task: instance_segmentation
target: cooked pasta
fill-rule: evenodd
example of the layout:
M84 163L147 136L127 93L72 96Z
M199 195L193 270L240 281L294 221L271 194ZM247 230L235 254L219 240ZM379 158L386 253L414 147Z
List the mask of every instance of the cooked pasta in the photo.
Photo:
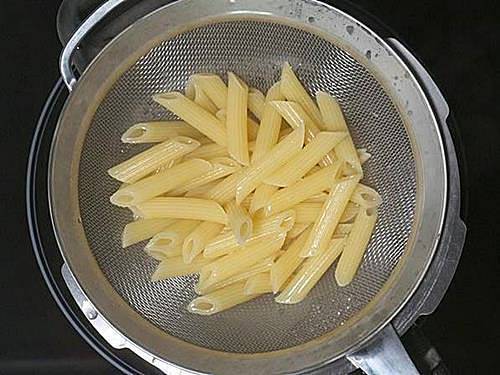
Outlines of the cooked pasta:
M223 229L224 225L216 222L204 221L199 224L188 234L186 236L182 245L182 253L183 259L185 263L191 263L193 259L197 256L202 253L209 241L216 237Z
M225 108L227 104L227 96L228 90L225 84L221 78L218 75L212 74L201 73L193 75L190 79L193 83L193 89L195 83L199 86L216 106L218 109ZM193 99L195 94L193 93Z
M124 143L131 143L135 144L142 143L154 143L163 142L171 138L174 138L178 136L185 136L199 140L203 136L200 132L183 121L156 121L150 122L137 123L126 130L123 134L120 140Z
M122 247L124 248L135 244L150 238L173 223L173 219L141 219L128 223L124 228L122 235Z
M263 272L250 277L246 281L244 288L244 295L257 295L262 294L269 293L273 292L271 285L270 276L269 272Z
M248 106L248 85L233 73L229 71L228 76L228 88L226 122L227 144L228 152L235 160L244 165L249 165L247 118Z
M187 275L199 272L201 268L209 263L210 261L202 257L198 257L194 259L191 263L187 264L183 261L182 257L176 257L163 260L158 266L151 278L152 281L157 281L168 278L178 276Z
M160 232L155 235L146 245L145 250L164 250L166 251L174 249L181 249L183 243L185 238L194 228L198 226L199 221L191 220L178 220Z
M363 184L359 183L353 193L351 199L351 201L363 207L369 208L372 207L377 207L381 204L382 200L379 194L373 189Z
M243 245L248 239L252 235L253 229L253 223L252 219L248 213L246 209L239 205L234 201L229 201L225 206L225 210L227 214L228 222L234 236L238 243L238 244Z
M255 88L250 88L248 92L248 108L251 113L259 120L261 120L263 113L265 101L265 97L263 93L259 90Z
M217 107L203 90L199 84L195 81L193 85L194 87L194 92L195 90L193 101L201 107L213 114L217 113L218 108Z

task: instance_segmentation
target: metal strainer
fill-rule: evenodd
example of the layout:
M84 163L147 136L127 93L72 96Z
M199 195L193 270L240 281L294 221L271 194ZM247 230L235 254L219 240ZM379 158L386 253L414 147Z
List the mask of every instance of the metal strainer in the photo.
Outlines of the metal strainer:
M69 61L74 47L93 24L122 0L108 2L89 18L66 48L61 61L63 76L72 92L61 115L52 148L49 182L52 216L61 251L67 264L63 271L89 318L114 347L128 347L166 372L183 370L203 373L232 374L239 372L261 374L309 371L347 356L359 366L365 360L353 353L388 324L405 305L420 284L435 253L445 217L447 190L447 164L438 122L422 88L406 65L386 42L360 23L338 10L315 1L285 0L221 0L209 1L183 0L160 9L136 22L107 45L77 82L72 75ZM268 295L211 317L189 314L185 307L195 296L193 288L196 277L179 277L155 283L149 282L156 263L141 250L142 243L124 251L120 245L121 230L131 219L131 214L110 204L109 197L120 185L105 173L112 166L141 150L139 146L122 145L119 135L136 122L175 118L150 99L154 93L183 89L187 79L192 73L207 72L222 74L232 70L257 89L266 90L278 79L284 61L289 61L311 94L319 90L330 92L340 101L356 144L367 148L374 156L366 165L364 182L378 191L383 199L376 230L357 276L351 286L340 288L335 284L332 272L328 272L303 303L295 305L279 305Z

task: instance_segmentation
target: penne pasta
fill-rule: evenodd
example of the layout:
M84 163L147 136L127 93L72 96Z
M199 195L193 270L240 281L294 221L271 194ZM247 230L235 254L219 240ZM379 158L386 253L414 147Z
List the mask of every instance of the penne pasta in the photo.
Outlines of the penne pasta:
M335 278L339 286L346 286L352 281L361 262L375 226L377 218L377 210L373 208L362 208L358 214L355 220L350 233L347 239L341 256L335 271Z
M228 223L236 240L237 240L238 244L243 245L248 239L252 235L253 229L253 222L246 209L239 205L234 201L229 201L225 206L226 214L227 212Z
M289 283L288 282L283 290L274 300L279 303L292 304L301 302L318 282L322 276L339 256L343 250L345 239L332 239L326 248L321 250L317 255L307 259L299 270Z
M298 152L300 151L304 141L304 128L302 127L295 130L291 134L287 136L269 151L266 155L266 157L261 159L244 169L240 180L238 181L236 189L236 202L239 203L243 201L264 179L285 163Z
M163 260L157 267L151 278L152 281L157 281L172 277L187 275L191 274L198 273L203 266L207 265L211 261L201 257L195 258L190 264L186 264L181 257L176 257Z
M273 195L278 189L278 187L266 184L262 184L257 187L253 196L249 210L250 214L255 214L259 209L264 209L266 205Z
M304 147L301 151L297 153L284 165L264 180L268 184L283 187L289 186L297 181L302 177L312 168L329 152L341 141L346 137L346 132L319 132L313 140Z
M156 102L169 110L218 144L226 147L226 142L227 138L224 124L211 113L187 98L179 92L166 92L168 93L157 94L152 97Z
M309 117L320 126L322 125L322 120L320 112L314 101L303 86L293 71L289 63L285 62L282 69L280 83L281 81L280 88L282 93L288 101L296 102L302 106ZM327 130L326 128L322 130Z
M314 222L318 218L322 211L323 203L310 203L304 202L293 206L293 210L295 211L297 224L310 224ZM357 214L359 210L358 206L350 202L346 207L340 218L340 223L346 223L352 220Z
M266 215L272 215L292 207L299 203L320 193L329 188L338 176L342 162L337 162L332 165L319 170L319 171L298 181L294 184L278 191L270 198L265 208Z
M227 176L235 172L240 169L240 165L230 158L226 157L222 157L218 158L210 159L211 168L207 170L202 174L197 176L187 183L180 187L176 189L172 190L171 195L178 196L187 192L187 191L195 189L206 184Z
M324 203L318 216L314 223L312 230L305 245L303 250L300 255L303 257L309 257L323 251L327 246L339 222L351 196L355 189L360 178L358 175L335 182L330 191L329 197Z
M248 86L238 77L233 72L228 72L228 86L226 124L226 132L228 152L235 160L244 165L249 165L247 118Z
M218 109L217 107L207 95L203 90L199 84L195 81L193 85L194 87L194 97L192 100L201 107L211 113L214 114L216 113Z
M191 81L199 86L216 106L218 109L225 108L227 104L227 100L228 90L223 80L217 75L213 74L200 73L191 76L189 81Z
M292 240L299 236L302 233L312 225L309 223L295 223L295 224L290 230L287 234L287 240Z
M351 137L344 117L341 109L334 97L324 92L318 92L316 97L323 120L324 127L332 131L338 131L347 132L349 135L337 146L335 150L337 157L345 161L354 169L355 173L362 174L361 164L355 147Z
M175 197L158 197L142 203L135 207L142 218L170 218L185 219L217 222L223 224L227 224L227 215L221 206L216 201L197 198Z
M181 247L177 247L175 248L170 249L154 248L144 249L147 254L154 259L159 261L163 261L167 259L173 258L180 257L182 253Z
M113 167L108 170L108 174L112 177L122 182L131 183L135 182L153 172L161 166L173 160L181 157L200 146L199 142L191 138L179 136L169 140L165 141L150 148Z
M171 138L174 138L178 136L184 136L196 139L203 137L201 133L183 121L156 121L150 122L137 123L126 130L121 137L121 141L124 143L131 143L135 144L144 143L154 143L163 142Z
M254 141L256 139L259 127L259 125L253 120L249 117L247 117L247 139L250 141ZM226 109L221 109L216 113L216 117L222 122L226 125L227 119L227 113ZM251 146L251 142L249 144L249 150L252 150Z
M152 250L164 250L166 251L174 249L181 249L185 238L194 228L198 226L199 221L189 220L178 220L157 234L149 241L145 247L145 251ZM179 254L175 253L180 256L180 251L179 250Z
M309 198L303 201L305 203L323 203L327 198L329 193L323 192L316 194Z
M177 165L158 173L121 188L110 197L110 201L115 205L125 207L138 204L176 188L195 178L202 176L213 168L212 164L206 161L199 159L192 159Z
M357 149L358 158L359 158L361 165L362 165L371 158L372 155L369 152L368 153L366 148L359 148L361 149Z
M201 315L211 315L228 309L237 305L258 297L258 295L248 295L244 294L244 288L245 284L244 282L240 282L215 291L203 296L195 298L188 306L188 310L189 312Z
M247 280L244 287L244 295L253 295L264 294L273 292L271 285L270 276L269 272L263 272L250 277Z
M122 247L124 248L135 244L150 238L164 229L173 223L173 219L140 219L135 221L128 223L124 228L122 235Z
M236 193L237 183L241 180L243 173L241 171L227 177L221 181L206 194L206 198L213 200L221 204L225 204L226 203L235 197Z
M186 236L182 245L182 256L185 263L191 263L193 259L197 256L202 253L208 242L214 238L222 232L224 225L219 223L206 221L201 223L188 234Z
M280 258L271 266L270 277L271 288L274 293L278 292L290 277L304 261L304 258L300 257L300 254L304 246L311 231L310 227L308 230L302 233L299 237L295 239Z
M245 270L262 260L278 252L282 245L287 234L283 232L279 234L273 233L263 237L260 241L254 242L231 253L213 261L202 268L201 273L206 275L201 279L209 285L215 284L221 281Z
M190 190L186 192L184 196L187 197L204 198L208 192L214 188L220 181L221 180L216 180L211 182L210 182L196 188L190 189Z
M250 88L248 92L248 108L251 113L259 120L261 120L264 108L265 101L265 97L263 93L259 90L255 88Z
M245 246L249 246L259 242L268 235L275 235L288 232L293 226L295 222L295 213L293 210L289 210L274 216L262 219L256 219L253 225L253 232L250 238L246 241ZM213 258L232 253L241 247L233 232L220 234L208 243L203 252L204 256L208 258Z
M380 195L373 189L363 184L359 183L351 197L351 201L363 207L367 208L374 207L378 207L382 202Z

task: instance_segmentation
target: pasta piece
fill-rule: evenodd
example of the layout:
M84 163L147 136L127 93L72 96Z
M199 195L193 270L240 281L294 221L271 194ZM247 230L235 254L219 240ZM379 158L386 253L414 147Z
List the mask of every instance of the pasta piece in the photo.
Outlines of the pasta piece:
M355 189L360 178L359 175L352 177L343 179L335 183L332 187L328 198L324 203L318 216L314 223L312 230L305 245L303 250L300 255L303 257L308 257L313 256L322 251L327 247L331 237L334 232L336 227L339 222L346 207L350 197Z
M147 201L136 206L136 207L142 218L170 218L185 219L217 222L223 224L227 224L227 216L222 207L217 202L210 200L196 198L176 197L159 197Z
M346 286L352 281L361 262L375 226L377 218L377 212L375 208L363 208L357 216L352 227L351 232L347 238L343 251L335 271L335 278L339 286Z
M194 258L200 254L206 246L208 242L220 234L223 229L224 225L219 223L206 221L201 223L195 228L186 236L182 245L182 253L183 259L185 263L191 263Z
M305 89L293 71L289 63L285 62L282 69L280 90L287 100L299 103L311 119L319 125L322 125L322 120L320 112L314 101ZM322 130L327 130L326 128Z
M201 257L197 257L189 264L184 263L182 257L176 257L174 258L170 258L165 260L160 263L150 279L153 281L157 281L172 277L187 275L192 274L199 272L201 268L209 263L211 261Z
M266 215L272 215L290 208L303 201L329 188L338 176L342 162L337 162L332 165L322 169L312 175L305 178L286 188L277 191L270 199L267 204L265 209Z
M221 78L217 75L213 74L200 73L191 76L190 80L198 85L206 94L216 106L218 109L225 108L227 104L227 100L228 90L225 84Z
M358 204L362 207L368 208L373 207L378 207L382 202L380 195L373 189L363 184L359 183L354 192L351 198L351 201Z
M259 130L259 125L253 120L249 117L247 117L247 139L250 141L254 141L257 136L258 128ZM227 121L227 110L225 109L221 109L216 113L216 117L222 122L225 124ZM249 143L249 150L252 150L251 146L250 148L251 143Z
M253 115L259 120L261 120L264 108L265 100L264 94L259 90L255 88L250 88L248 92L248 108Z
M162 165L181 157L200 146L199 142L191 138L180 136L161 143L150 148L115 166L108 170L108 174L112 177L122 182L131 183L135 182L153 172Z
M242 171L233 174L227 177L216 185L216 186L207 193L206 198L213 200L221 204L225 204L226 203L235 197L237 185L243 175Z
M309 198L303 201L305 203L323 203L327 198L329 193L323 192L316 194Z
M189 312L201 315L211 315L228 309L237 305L258 297L258 295L245 295L243 292L245 284L244 282L240 282L215 291L203 296L195 298L188 306L188 310Z
M229 153L235 160L244 165L248 165L249 161L247 123L247 116L248 86L241 79L231 72L228 72L228 87L226 123L227 149Z
M259 241L247 245L228 255L226 255L204 266L200 272L206 275L203 279L208 285L215 284L221 281L245 270L262 260L278 252L282 245L286 237L286 233L271 233L264 237Z
M226 211L229 225L232 230L232 232L238 243L238 244L243 245L248 239L252 235L253 229L253 224L252 219L249 215L246 209L245 209L239 205L234 201L229 201L225 206Z
M231 159L227 157L223 157L219 158L215 158L210 160L212 167L206 171L202 174L194 178L189 182L178 188L173 190L170 194L177 196L185 193L190 190L195 189L206 184L227 176L237 171L241 168L238 163Z
M111 196L110 200L113 204L124 207L135 205L167 192L180 186L193 179L202 175L213 168L212 164L206 161L199 159L193 159L182 163L134 183L120 189Z
M275 235L288 232L293 226L295 222L295 213L293 210L289 210L274 216L262 219L256 219L253 225L253 232L251 237L246 241L245 246L249 246L259 242L265 237L269 235ZM204 256L208 258L214 258L231 253L240 248L238 241L232 232L228 232L218 236L208 243L203 252Z
M340 223L348 223L352 221L355 218L359 211L359 207L358 205L351 202L349 202L341 216Z
M354 224L346 223L342 223L338 224L332 237L333 238L341 238L345 237L351 232L353 225Z
M362 166L366 161L370 159L372 155L369 152L368 153L366 148L361 148L357 150L358 157L359 159Z
M266 157L259 160L246 168L242 172L242 176L236 187L236 199L237 203L241 203L264 179L285 163L298 152L300 151L304 141L304 128L300 127L286 137L269 151L266 155Z
M293 129L303 126L305 127L305 136L306 144L312 141L315 137L321 131L317 124L313 121L299 104L294 102L279 101L270 102ZM331 165L335 160L335 158L332 151L323 157L320 163L323 166Z
M238 282L240 282L260 273L270 271L271 268L274 262L275 255L274 255L259 262L245 270L233 276L214 284L208 284L205 282L198 282L195 286L195 292L199 294L205 294Z
M135 244L150 238L164 229L173 223L173 219L140 219L135 221L128 223L124 228L122 235L122 247L124 248Z
M192 220L177 220L177 221L162 231L156 234L147 244L145 248L146 251L151 250L165 250L180 249L182 246L185 238L194 228L198 226L199 222Z
M157 94L152 97L155 101L169 110L218 144L226 147L226 143L227 138L224 124L211 113L187 98L179 92L169 92L167 93Z
M255 214L259 209L264 209L266 205L273 195L278 189L278 187L266 184L262 184L256 188L255 192L253 196L249 210L250 214Z
M244 295L251 295L271 293L273 291L271 285L269 272L263 272L265 273L260 273L249 278L247 280L244 287Z
M181 247L178 247L169 249L155 248L146 248L144 249L147 254L156 260L161 261L172 258L180 257L182 253Z
M335 151L338 158L346 161L354 170L353 174L357 173L362 175L363 171L362 170L360 161L355 147L351 137L350 138L349 130L341 109L334 97L324 92L318 92L316 97L323 120L323 123L325 127L332 131L341 131L348 132L349 136L347 137L337 146Z
M186 192L185 197L189 197L202 198L206 197L207 193L215 187L220 181L221 180L216 180L211 182L210 182L196 188L190 190Z
M319 132L313 140L309 143L298 153L279 169L274 173L265 179L265 182L271 185L285 187L290 185L297 181L306 174L306 172L312 168L331 150L341 141L346 137L346 132Z
M280 113L274 108L271 102L277 100L283 100L283 99L278 82L270 88L266 96L263 112L259 129L257 135L255 149L252 155L252 162L255 162L269 151L271 150L274 145L278 142L282 120Z
M201 107L213 114L217 113L218 108L216 106L203 90L199 84L195 81L194 84L194 88L195 92L194 96L193 101Z
M186 154L186 158L191 158L212 159L218 157L228 157L229 155L225 146L221 146L215 143L210 143L208 144L202 145L187 155Z
M309 229L304 232L286 249L284 253L273 265L270 272L270 280L273 292L276 293L280 290L285 283L305 259L299 256L304 246L311 231L311 229Z
M312 225L309 223L296 223L290 230L287 234L287 240L292 239L292 240L299 236L302 233Z
M184 136L196 139L203 137L201 133L183 121L157 121L151 122L137 123L126 130L121 137L121 141L124 143L131 143L135 144L144 143L156 143L165 141L171 138L174 138L178 136Z
M323 203L308 203L304 202L296 205L293 208L296 214L296 224L310 224L314 222L322 212ZM340 218L340 223L345 223L351 221L357 214L359 210L358 206L352 203L348 203L345 209Z
M279 303L292 304L301 302L307 295L342 252L344 245L345 239L335 239L331 240L327 247L321 251L315 256L307 259L297 273L285 287L281 293L274 300Z

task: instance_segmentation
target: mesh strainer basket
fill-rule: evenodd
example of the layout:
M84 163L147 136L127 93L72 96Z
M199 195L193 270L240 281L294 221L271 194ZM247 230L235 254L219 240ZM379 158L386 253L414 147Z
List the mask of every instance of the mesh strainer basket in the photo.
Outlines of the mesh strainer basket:
M161 8L136 22L107 45L76 82L69 62L72 52L88 29L122 1L110 1L97 10L68 43L61 60L62 74L71 92L61 115L52 146L49 179L51 210L55 230L65 262L63 273L80 306L101 334L115 347L127 347L167 373L189 372L222 374L249 373L262 374L307 372L335 362L339 370L345 357L371 374L388 368L409 374L415 371L395 336L420 310L408 303L416 293L426 293L422 280L434 285L435 275L428 276L429 265L439 257L438 246L448 211L457 216L457 206L450 208L449 150L445 151L441 123L447 114L444 102L440 107L428 101L440 95L428 80L422 84L415 78L414 70L400 56L407 50L395 41L384 40L362 24L341 11L316 1L284 0L183 0ZM155 264L138 246L124 251L119 244L122 228L132 217L109 203L109 197L120 185L107 176L106 170L139 150L120 143L120 134L135 122L175 118L150 99L154 93L182 89L192 73L207 72L222 74L231 70L257 89L266 90L278 79L283 61L289 61L310 93L321 90L333 93L342 105L355 142L367 148L374 156L366 165L364 181L380 193L383 200L375 232L354 283L342 289L335 284L332 272L327 272L305 301L296 305L277 305L271 297L262 297L214 316L205 317L187 313L186 306L195 296L193 286L196 277L179 277L156 283L149 282ZM407 318L400 318L406 307ZM380 360L393 357L397 361Z

